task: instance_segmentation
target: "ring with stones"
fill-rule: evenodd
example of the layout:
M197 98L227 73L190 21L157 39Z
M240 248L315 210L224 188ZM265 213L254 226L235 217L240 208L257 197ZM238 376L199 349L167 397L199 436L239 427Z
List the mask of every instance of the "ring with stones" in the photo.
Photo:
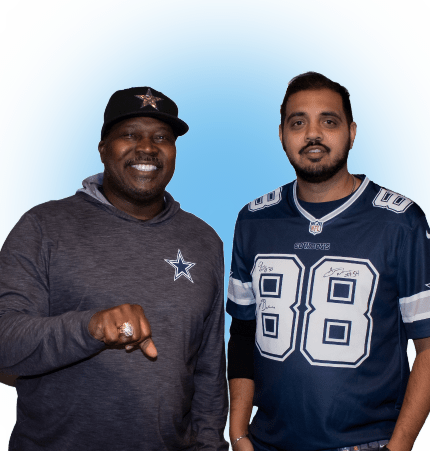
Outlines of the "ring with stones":
M128 322L125 322L118 328L121 334L125 335L127 337L131 337L133 334L133 329L132 325Z

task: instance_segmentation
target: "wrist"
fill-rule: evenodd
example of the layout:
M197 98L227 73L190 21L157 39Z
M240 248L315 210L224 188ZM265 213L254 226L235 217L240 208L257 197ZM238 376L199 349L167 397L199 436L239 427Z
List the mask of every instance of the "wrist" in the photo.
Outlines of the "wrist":
M231 445L232 449L242 440L248 438L248 433L244 433L240 435L235 437L231 436L230 442L231 440Z

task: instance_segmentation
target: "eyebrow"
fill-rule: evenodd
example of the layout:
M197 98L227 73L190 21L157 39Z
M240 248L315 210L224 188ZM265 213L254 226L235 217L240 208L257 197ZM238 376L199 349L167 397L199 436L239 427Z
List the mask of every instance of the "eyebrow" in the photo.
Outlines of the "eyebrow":
M332 111L326 111L328 112L323 112L319 115L326 117L335 117L341 121L343 121L342 120L341 116L337 113ZM302 117L306 115L304 112L295 112L291 114L288 117L286 122L289 122L291 118L296 117Z
M157 129L161 131L173 132L173 129L172 131L171 127L166 126L162 126Z
M331 111L327 112L325 112L321 113L321 116L330 116L338 118L341 122L342 120L342 118L338 113Z

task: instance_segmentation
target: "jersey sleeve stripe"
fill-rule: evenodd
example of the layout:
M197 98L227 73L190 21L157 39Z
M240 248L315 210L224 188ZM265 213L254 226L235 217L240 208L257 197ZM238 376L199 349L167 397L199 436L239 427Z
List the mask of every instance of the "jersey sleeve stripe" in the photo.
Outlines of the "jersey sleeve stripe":
M430 291L428 290L423 292L418 293L409 297L400 298L399 302L403 320L404 323L412 323L412 322L430 318Z
M239 305L228 298L226 306L226 312L233 317L238 319L247 321L256 319L255 310L255 304L247 305Z
M239 305L243 305L244 306L248 305L255 304L255 297L252 288L252 282L242 282L239 280L230 277L229 281L228 294L228 298L233 302Z

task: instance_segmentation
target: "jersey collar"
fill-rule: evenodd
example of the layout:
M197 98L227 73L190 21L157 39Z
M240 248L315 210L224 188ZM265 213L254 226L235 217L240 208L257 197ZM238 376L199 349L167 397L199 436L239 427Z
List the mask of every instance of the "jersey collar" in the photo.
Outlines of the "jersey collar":
M297 208L302 215L311 222L320 221L318 222L324 223L332 219L344 211L352 205L364 191L369 183L369 178L365 177L360 186L355 192L346 202L336 209L323 217L319 219L316 218L304 209L300 204L297 197L297 180L294 181L293 188L293 196L294 202Z

